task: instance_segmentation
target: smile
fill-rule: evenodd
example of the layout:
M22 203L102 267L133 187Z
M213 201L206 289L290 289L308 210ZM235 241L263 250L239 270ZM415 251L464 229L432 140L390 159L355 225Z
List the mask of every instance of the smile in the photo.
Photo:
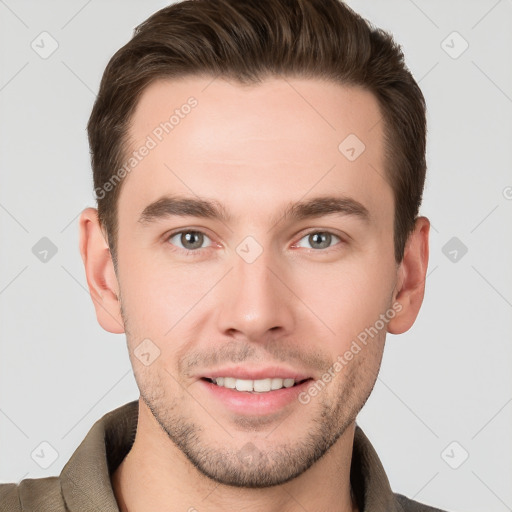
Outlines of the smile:
M295 379L287 378L267 378L255 380L245 379L239 379L232 377L217 377L215 378L207 378L207 380L218 386L239 391L246 392L266 393L271 391L275 391L284 388L289 388L301 383L308 379L297 381Z

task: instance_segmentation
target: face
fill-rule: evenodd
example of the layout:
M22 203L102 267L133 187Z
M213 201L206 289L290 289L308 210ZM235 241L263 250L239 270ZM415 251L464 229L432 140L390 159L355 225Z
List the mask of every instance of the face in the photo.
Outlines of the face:
M391 187L384 178L383 128L377 100L368 91L310 79L269 79L255 86L242 86L219 79L193 78L152 83L142 95L132 120L129 154L138 150L138 160L124 180L118 203L118 282L124 326L135 376L144 403L170 439L205 476L229 485L259 487L280 484L304 472L329 449L352 424L374 386L381 359L388 322L398 310L393 298L398 275L393 250L394 201Z

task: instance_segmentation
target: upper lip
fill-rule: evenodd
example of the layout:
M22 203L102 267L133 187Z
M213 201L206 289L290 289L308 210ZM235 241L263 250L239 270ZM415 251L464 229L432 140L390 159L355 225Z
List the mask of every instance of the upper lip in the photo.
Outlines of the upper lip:
M231 377L238 379L249 380L259 380L267 378L272 378L293 379L297 382L310 378L312 376L300 371L282 367L273 366L257 368L252 368L245 366L234 366L224 368L206 371L199 377L206 378Z

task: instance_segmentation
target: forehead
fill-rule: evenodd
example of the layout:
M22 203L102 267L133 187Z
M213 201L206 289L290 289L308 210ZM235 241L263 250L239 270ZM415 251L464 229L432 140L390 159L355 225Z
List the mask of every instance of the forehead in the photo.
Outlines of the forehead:
M140 214L146 205L167 194L174 194L213 198L222 202L235 216L253 218L256 211L262 212L261 198L266 198L266 209L308 196L336 192L356 197L377 216L388 215L393 202L391 189L384 177L383 125L378 103L373 94L361 88L344 86L331 82L312 79L273 78L249 86L210 77L188 77L175 80L158 80L147 87L141 96L131 120L126 158L128 173L123 184L119 200L119 216Z

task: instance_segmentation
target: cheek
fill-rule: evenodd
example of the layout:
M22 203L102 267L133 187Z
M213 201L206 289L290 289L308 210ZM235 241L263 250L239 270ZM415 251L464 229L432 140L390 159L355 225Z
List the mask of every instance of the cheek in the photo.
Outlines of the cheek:
M170 262L163 262L149 255L141 254L132 258L119 259L119 268L120 284L123 300L124 310L132 326L155 334L161 338L204 296L215 281L212 268L205 265L195 264L176 265Z
M391 296L394 275L392 264L386 266L371 258L362 257L348 265L341 265L337 268L332 267L329 272L311 273L307 280L301 277L297 295L301 297L318 319L313 321L318 323L318 328L327 334L326 339L330 340L330 352L334 357L343 352L357 336L367 328L373 326L376 322L390 307L389 300Z
M150 383L153 376L159 375L166 385L172 387L176 384L171 375L179 380L180 376L176 365L193 340L198 339L198 333L203 327L197 323L206 304L205 297L218 279L212 268L208 269L199 265L178 266L157 264L149 257L142 265L143 258L139 257L119 264L120 285L122 296L127 340L134 368L140 368L136 376L138 381ZM145 351L154 352L159 355L150 366L143 366L137 358L136 354ZM146 339L152 340L149 349L143 348L141 344Z

